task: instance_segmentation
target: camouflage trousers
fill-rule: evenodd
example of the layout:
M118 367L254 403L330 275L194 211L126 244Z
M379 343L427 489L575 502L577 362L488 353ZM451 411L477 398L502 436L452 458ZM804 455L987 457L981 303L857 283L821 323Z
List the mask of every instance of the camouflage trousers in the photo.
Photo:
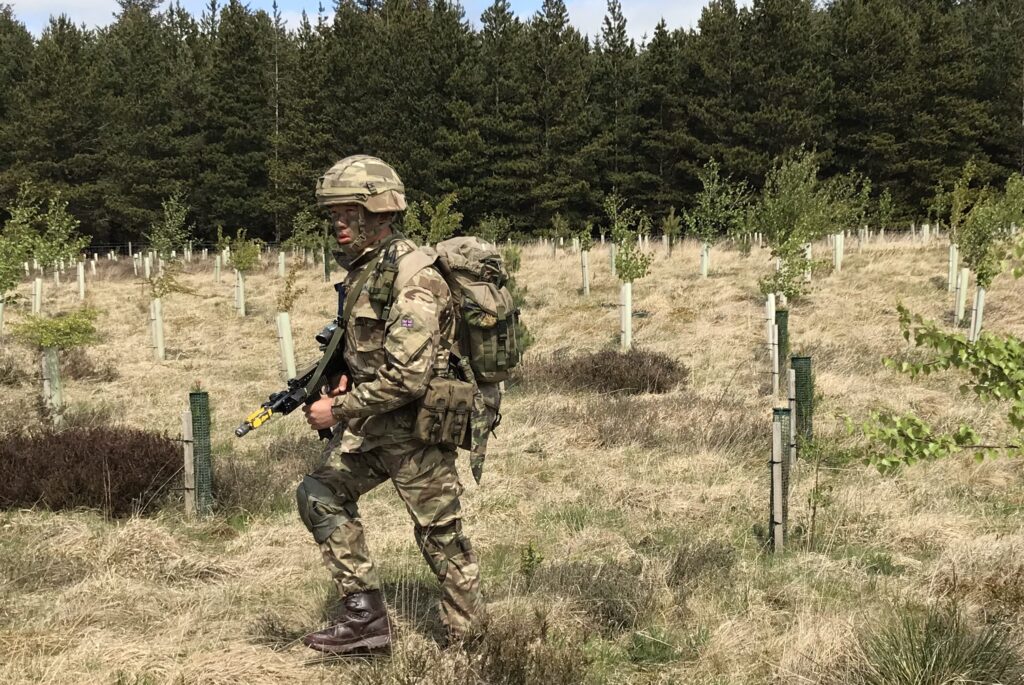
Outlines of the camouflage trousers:
M464 635L473 627L483 622L485 610L480 591L480 568L470 541L462 532L459 496L463 491L455 465L456 451L426 445L413 439L391 444L361 447L337 436L330 441L323 465L305 478L317 481L306 490L320 487L314 505L320 521L330 521L325 527L311 530L320 545L324 562L333 577L341 595L380 588L379 578L367 547L357 505L360 496L390 479L412 518L416 543L440 583L442 592L440 611L442 621L452 635ZM303 506L300 486L300 515Z

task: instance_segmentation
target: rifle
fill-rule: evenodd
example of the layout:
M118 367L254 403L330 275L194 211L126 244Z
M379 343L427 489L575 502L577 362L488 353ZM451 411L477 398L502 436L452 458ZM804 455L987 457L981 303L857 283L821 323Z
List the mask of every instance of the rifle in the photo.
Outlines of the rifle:
M271 395L267 401L263 403L259 409L251 413L235 431L235 435L240 438L252 430L261 426L275 414L286 415L303 405L310 405L322 396L325 385L331 385L331 381L348 372L343 357L343 345L344 333L335 321L327 325L315 338L324 354L321 359L287 381L287 388ZM319 429L318 434L321 439L330 439L332 432L328 429Z

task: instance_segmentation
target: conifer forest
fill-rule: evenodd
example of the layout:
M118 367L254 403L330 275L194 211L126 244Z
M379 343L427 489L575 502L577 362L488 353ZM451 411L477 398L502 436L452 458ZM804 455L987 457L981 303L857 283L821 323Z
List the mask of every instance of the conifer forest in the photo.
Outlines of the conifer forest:
M449 0L336 0L332 15L307 16L297 27L286 27L279 11L252 10L241 2L212 0L200 15L152 0L120 0L118 13L107 26L89 30L66 16L53 16L39 36L32 36L11 6L0 6L0 207L10 208L25 181L44 197L59 193L95 247L142 240L170 196L184 198L197 240L210 241L219 227L275 242L289 237L296 214L312 205L314 181L335 159L367 151L397 166L412 200L434 202L454 192L467 229L491 216L522 236L539 233L558 215L579 226L602 215L602 200L614 191L654 218L692 206L703 164L715 158L724 174L760 189L774 160L800 147L815 151L825 177L856 172L871 180L874 195L890 192L898 221L927 220L938 194L973 160L977 183L1000 186L1013 171L1024 171L1024 4L1018 0L759 0L741 8L732 0L711 0L694 28L659 25L639 42L630 39L619 0L609 0L601 31L588 37L571 25L564 0L546 0L533 16L517 17L506 0L497 0L477 19Z

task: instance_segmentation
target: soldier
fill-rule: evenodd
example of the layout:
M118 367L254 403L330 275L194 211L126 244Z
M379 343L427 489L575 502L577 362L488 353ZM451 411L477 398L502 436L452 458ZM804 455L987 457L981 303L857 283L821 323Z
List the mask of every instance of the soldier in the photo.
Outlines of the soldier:
M455 467L455 448L426 444L412 436L418 403L432 377L447 366L456 323L451 294L445 281L433 266L416 265L415 244L391 229L406 204L404 186L393 168L377 158L359 154L338 161L317 181L316 202L328 210L340 249L335 256L348 273L339 287L339 316L347 312L344 331L344 359L350 371L327 395L305 408L308 423L315 429L335 427L325 452L323 465L304 478L296 491L300 517L315 539L343 600L343 614L333 625L302 638L308 647L335 655L389 647L393 634L375 567L369 555L357 506L359 496L390 479L412 518L416 542L442 587L440 614L451 639L461 639L482 624L485 614L476 555L462 528L459 497L463 490Z

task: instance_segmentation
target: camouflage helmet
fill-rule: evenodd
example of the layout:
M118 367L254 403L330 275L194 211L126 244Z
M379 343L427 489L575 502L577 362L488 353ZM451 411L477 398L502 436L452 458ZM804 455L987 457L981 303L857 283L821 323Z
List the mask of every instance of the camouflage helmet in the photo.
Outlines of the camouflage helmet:
M394 169L378 158L367 155L352 155L337 162L318 179L316 189L316 199L319 206L355 203L374 213L403 211L407 208L404 185Z

